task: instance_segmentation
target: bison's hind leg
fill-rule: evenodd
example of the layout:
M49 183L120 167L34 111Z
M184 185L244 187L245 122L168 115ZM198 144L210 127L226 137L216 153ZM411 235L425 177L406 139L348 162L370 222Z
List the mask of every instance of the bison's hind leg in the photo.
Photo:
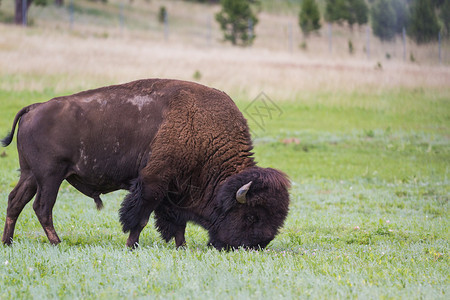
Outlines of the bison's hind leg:
M27 170L22 170L21 175L19 181L15 187L9 195L8 200L7 214L5 224L2 242L9 245L12 243L16 221L17 221L18 217L25 206L33 197L36 193L37 186L36 181L31 171Z
M37 194L35 200L33 204L33 208L51 244L55 245L60 243L60 240L54 228L52 211L56 200L59 188L63 180L63 175L56 172L47 172L44 174L50 174L52 175L42 176L37 179L38 186L37 190Z

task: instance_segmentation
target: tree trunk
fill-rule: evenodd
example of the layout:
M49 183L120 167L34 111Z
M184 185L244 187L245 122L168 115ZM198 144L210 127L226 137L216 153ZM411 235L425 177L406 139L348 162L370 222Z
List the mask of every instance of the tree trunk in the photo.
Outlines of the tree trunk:
M33 0L15 0L15 24L19 25L26 24L26 20L28 12L28 10ZM26 3L26 8L23 7L24 3ZM25 11L25 15L24 13Z
M55 0L55 5L60 7L64 5L64 0Z

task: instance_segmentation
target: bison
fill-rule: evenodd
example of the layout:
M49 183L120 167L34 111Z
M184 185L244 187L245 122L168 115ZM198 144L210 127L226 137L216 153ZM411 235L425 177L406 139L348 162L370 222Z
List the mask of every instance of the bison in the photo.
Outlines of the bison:
M119 216L124 232L130 232L126 245L133 248L138 245L140 234L154 211L156 227L166 242L174 238L177 247L185 244L185 228L188 221L197 223L208 231L211 245L218 249L242 247L265 247L275 236L287 216L289 204L289 180L285 174L275 169L258 167L252 156L252 144L247 122L230 97L223 92L192 82L158 79L147 79L85 91L69 96L60 97L22 108L15 117L11 132L2 141L4 146L10 145L18 122L17 145L20 167L20 179L9 195L4 231L2 240L4 244L11 244L17 219L25 205L36 195L33 208L51 244L57 244L61 242L54 228L52 212L60 185L64 179L82 193L94 199L99 210L103 205L99 195L121 189L129 191L120 207Z

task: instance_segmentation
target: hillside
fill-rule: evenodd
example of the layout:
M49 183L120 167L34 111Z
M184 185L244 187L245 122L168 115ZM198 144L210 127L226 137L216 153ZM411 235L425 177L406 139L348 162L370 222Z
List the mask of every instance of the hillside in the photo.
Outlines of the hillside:
M220 9L219 5L202 4L186 1L136 0L132 1L110 0L106 3L83 0L74 1L66 0L64 7L57 7L53 5L41 6L32 5L29 12L29 22L34 27L64 30L71 29L82 34L90 33L106 37L113 35L131 35L155 39L167 38L186 44L202 46L222 46L222 35L214 18L215 13ZM257 37L254 47L294 52L302 52L306 55L310 55L331 58L364 58L379 61L390 59L400 61L413 59L418 63L435 64L439 63L437 44L418 47L411 41L407 41L405 56L401 37L396 41L383 44L368 31L368 26L356 27L352 30L345 26L334 25L330 28L323 19L319 35L309 38L306 42L306 48L301 46L304 41L298 26L299 2L284 0L269 1L264 0L257 6L259 22L255 29ZM13 1L3 1L0 7L0 21L7 22L13 19ZM169 19L168 29L158 22L159 9L163 6L167 8ZM450 64L449 49L449 41L445 40L442 51L443 64ZM348 43L352 41L354 52L350 55ZM325 1L318 1L323 15Z
M222 89L241 99L253 99L263 90L275 99L286 100L297 99L309 91L333 92L338 91L377 91L381 89L423 88L444 89L450 81L447 48L443 49L444 66L438 65L436 44L419 47L408 41L408 59L404 61L401 41L382 45L376 38L370 37L370 56L364 50L367 45L366 28L357 28L352 31L334 26L331 51L326 27L319 36L312 36L307 42L307 50L299 48L302 40L296 20L296 11L272 10L259 12L260 22L256 29L257 39L251 48L233 47L222 42L221 33L214 19L214 13L220 8L216 5L205 5L181 1L151 1L137 0L123 4L118 0L110 0L107 4L75 0L73 22L70 17L68 7L30 7L30 25L26 30L19 26L0 24L0 87L7 90L19 90L25 85L37 90L42 90L51 86L55 91L77 90L112 83L122 82L144 77L167 77L194 80ZM167 29L156 20L160 5L166 5L169 15L169 25ZM1 3L1 14L4 19L13 14L12 2ZM353 41L355 52L349 55L348 48L349 39ZM415 62L410 61L410 56L414 56Z

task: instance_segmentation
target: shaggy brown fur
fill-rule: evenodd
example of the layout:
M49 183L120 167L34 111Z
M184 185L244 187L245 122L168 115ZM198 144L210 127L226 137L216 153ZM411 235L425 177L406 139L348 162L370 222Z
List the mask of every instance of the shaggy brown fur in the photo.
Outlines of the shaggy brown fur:
M23 208L37 192L33 207L51 243L60 243L52 223L52 210L60 183L65 179L80 191L94 199L98 207L103 206L98 195L119 189L131 190L120 208L120 220L125 232L130 231L127 245L132 247L138 244L140 233L147 223L151 213L155 211L156 225L166 242L175 237L177 247L185 243L184 230L188 221L196 222L209 231L211 244L219 249L230 247L264 247L273 239L287 215L289 202L289 182L284 174L276 170L257 167L252 157L252 145L246 121L233 102L225 93L195 83L173 80L148 79L84 92L24 108L16 115L12 131L3 141L5 146L11 142L19 118L18 147L21 170L21 178L9 197L3 242L7 244L11 243L17 218ZM237 189L252 181L245 205L236 201Z

